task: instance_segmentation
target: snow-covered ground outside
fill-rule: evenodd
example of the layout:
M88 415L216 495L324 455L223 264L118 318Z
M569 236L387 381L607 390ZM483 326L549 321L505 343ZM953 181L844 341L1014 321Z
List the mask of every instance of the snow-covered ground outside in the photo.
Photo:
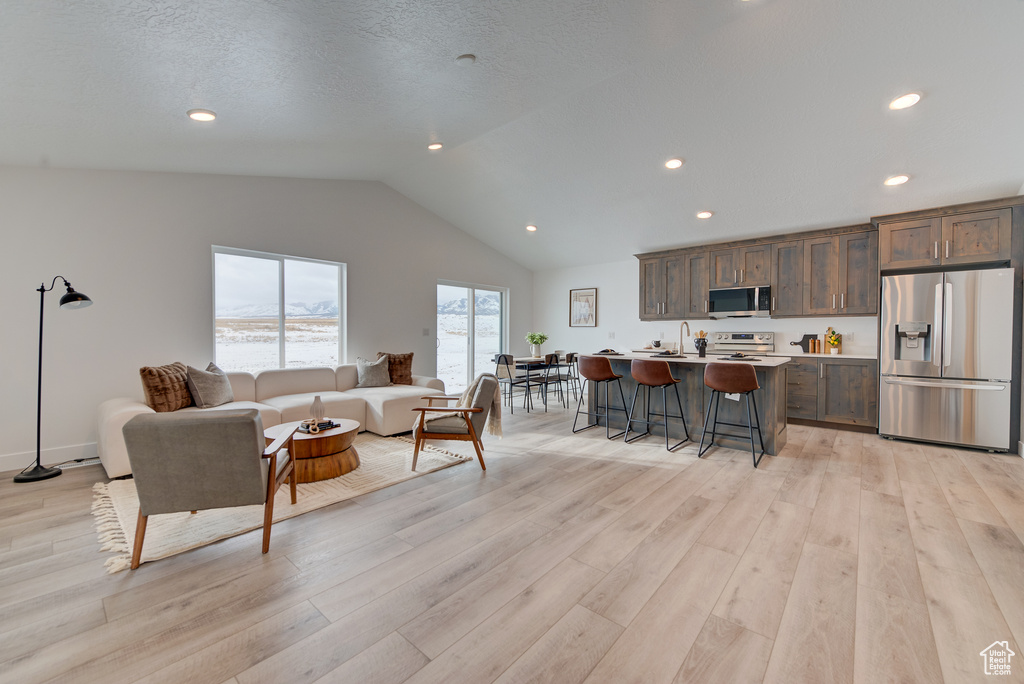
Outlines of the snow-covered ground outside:
M437 334L439 342L437 353L437 377L443 380L448 393L459 393L467 387L469 375L473 377L482 372L494 372L494 356L501 351L501 315L476 315L474 368L467 372L468 349L467 314L439 313L437 317ZM255 318L217 318L216 323L216 363L222 370L256 372L279 367L279 334L277 318L259 317ZM286 318L286 367L338 366L338 320L334 318Z
M278 320L274 318L217 318L216 323L216 363L222 370L256 372L268 369L279 368L279 339ZM300 319L285 319L286 367L338 366L338 318L304 318Z
M437 319L439 345L437 351L437 377L443 380L447 393L461 393L467 386L468 335L467 330L467 314L438 314ZM494 355L500 352L501 338L501 315L477 315L476 317L475 350L473 376L483 372L494 372Z

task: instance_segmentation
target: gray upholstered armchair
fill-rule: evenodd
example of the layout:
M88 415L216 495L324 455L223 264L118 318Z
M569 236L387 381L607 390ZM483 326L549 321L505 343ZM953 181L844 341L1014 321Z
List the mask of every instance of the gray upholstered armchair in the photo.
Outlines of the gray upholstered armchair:
M420 449L425 439L444 440L463 440L472 442L482 469L486 470L482 452L483 448L481 437L491 409L500 411L501 401L497 377L491 374L481 374L475 382L476 387L469 406L463 407L434 406L433 401L438 400L448 401L462 399L455 396L425 396L429 406L413 408L421 415L414 430L415 442L412 470L415 470ZM449 414L427 420L426 413Z
M140 508L131 563L132 570L139 566L148 515L259 504L264 505L263 554L268 552L275 493L286 478L290 483L292 505L296 502L296 482L294 476L294 458L291 447L293 430L284 434L267 447L259 412L253 409L145 414L134 417L122 428L139 498Z

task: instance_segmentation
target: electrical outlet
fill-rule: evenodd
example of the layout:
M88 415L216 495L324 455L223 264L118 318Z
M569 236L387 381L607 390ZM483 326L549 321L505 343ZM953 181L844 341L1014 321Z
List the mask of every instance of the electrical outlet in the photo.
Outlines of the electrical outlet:
M609 332L608 335L609 339L614 339L615 337L615 333L613 332Z
M847 332L842 334L843 340L845 341L849 341L853 340L854 336L854 334L851 330L851 332Z
M659 332L659 339L664 339L665 335L664 331L660 331L662 332Z

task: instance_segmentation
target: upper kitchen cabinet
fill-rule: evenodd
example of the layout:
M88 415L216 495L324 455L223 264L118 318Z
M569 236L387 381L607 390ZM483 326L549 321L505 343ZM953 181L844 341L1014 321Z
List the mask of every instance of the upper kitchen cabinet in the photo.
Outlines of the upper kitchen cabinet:
M771 316L799 316L803 314L804 270L803 262L804 256L804 240L793 240L772 245L771 272L771 291L772 297Z
M990 261L1005 261L1011 258L1011 208L941 217L941 232L942 244L940 250L943 264L971 264Z
M689 252L684 255L686 276L686 288L685 299L686 309L684 317L690 319L695 319L707 318L709 301L708 296L710 274L709 259L709 254L706 250L697 252Z
M1012 246L1013 203L1020 203L1020 197L921 211L910 214L879 217L873 219L878 226L879 236L879 257L881 270L912 269L957 265L970 265L1010 261L1013 253Z
M839 313L855 315L875 315L878 310L879 283L878 274L878 232L872 232L846 234L838 236L838 274L837 289L839 296Z
M711 288L725 288L743 286L766 286L770 284L771 274L771 244L758 244L754 245L711 251L710 256L710 264Z
M681 319L685 317L686 278L685 273L686 260L681 252L663 256L640 258L640 320Z
M878 237L875 231L858 233L846 233L833 237L823 237L804 240L804 278L803 315L869 315L877 313L878 285Z
M882 269L893 268L919 268L940 265L939 246L941 235L941 221L935 217L921 219L879 224L879 258Z
M836 237L820 237L812 239L804 240L804 269L803 314L808 315L829 315L838 313L837 276L838 266Z

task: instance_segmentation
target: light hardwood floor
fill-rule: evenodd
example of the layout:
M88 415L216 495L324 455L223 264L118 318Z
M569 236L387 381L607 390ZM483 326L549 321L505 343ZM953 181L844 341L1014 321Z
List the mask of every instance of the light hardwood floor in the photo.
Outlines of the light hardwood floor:
M571 434L572 411L554 407L547 413L504 415L505 439L486 438L487 473L471 462L274 525L270 554L261 555L258 531L114 575L106 575L90 512L92 483L105 479L99 466L71 469L53 481L14 485L6 473L0 482L0 682L179 682L221 684L336 682L554 683L711 682L985 682L981 649L1006 639L1017 655L1009 681L1024 681L1024 466L1018 457L882 440L870 435L790 425L788 447L754 470L748 452L715 449L699 461L691 444L670 455L656 437L627 445L606 440L602 430Z

